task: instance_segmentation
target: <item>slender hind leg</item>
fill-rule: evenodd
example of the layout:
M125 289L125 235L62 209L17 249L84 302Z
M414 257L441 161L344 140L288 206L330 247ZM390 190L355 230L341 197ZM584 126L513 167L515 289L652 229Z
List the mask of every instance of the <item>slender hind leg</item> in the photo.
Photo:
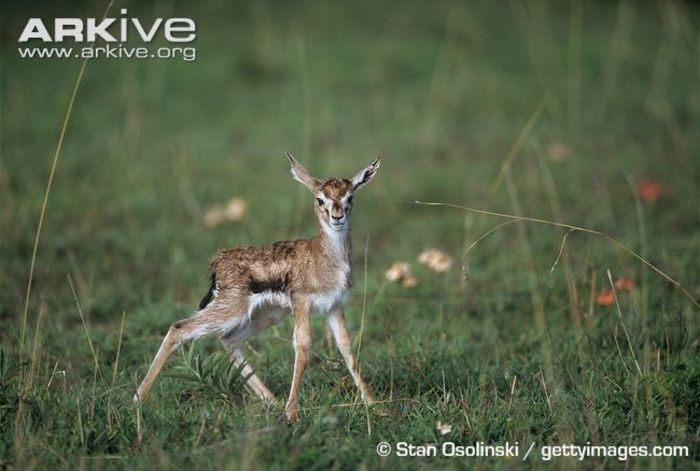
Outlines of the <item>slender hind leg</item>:
M359 372L359 364L358 366L351 351L350 336L345 321L344 313L341 306L328 315L328 321L334 336L337 346L356 385L360 391L363 399L366 403L371 404L374 400Z
M177 321L172 324L162 342L160 347L134 397L134 401L143 401L149 392L158 375L172 353L182 342L206 335L216 330L216 325L204 320L209 317L209 308L207 307L189 318Z
M242 348L241 348L248 339L259 332L277 323L289 313L288 310L267 306L256 308L253 315L243 314L240 323L223 336L221 340L231 353L234 362L236 366L245 365L241 370L242 375L247 378L247 384L259 398L269 403L273 403L277 400L274 395L253 371L249 364L246 362Z
M243 350L240 346L224 337L222 341L231 353L234 364L238 367L244 365L241 370L241 374L245 377L247 377L247 384L260 399L269 403L273 403L277 400L274 395L254 372L245 358Z

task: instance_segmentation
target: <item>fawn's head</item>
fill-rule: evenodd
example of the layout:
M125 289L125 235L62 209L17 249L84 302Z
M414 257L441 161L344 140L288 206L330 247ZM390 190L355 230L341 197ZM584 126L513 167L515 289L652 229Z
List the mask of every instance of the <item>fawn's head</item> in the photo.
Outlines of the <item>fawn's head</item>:
M346 231L349 227L351 210L353 203L354 193L360 188L371 181L380 166L380 160L376 159L369 165L350 178L331 178L324 180L320 180L314 177L291 155L286 153L291 165L291 172L294 178L308 188L315 195L314 208L321 226L339 232Z

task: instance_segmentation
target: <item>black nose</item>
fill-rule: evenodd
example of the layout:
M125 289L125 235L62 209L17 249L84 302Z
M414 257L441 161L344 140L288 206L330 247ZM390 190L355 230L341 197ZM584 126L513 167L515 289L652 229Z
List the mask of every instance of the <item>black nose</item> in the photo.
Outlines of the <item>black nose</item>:
M338 220L342 219L343 218L342 214L341 216L332 216L333 219Z

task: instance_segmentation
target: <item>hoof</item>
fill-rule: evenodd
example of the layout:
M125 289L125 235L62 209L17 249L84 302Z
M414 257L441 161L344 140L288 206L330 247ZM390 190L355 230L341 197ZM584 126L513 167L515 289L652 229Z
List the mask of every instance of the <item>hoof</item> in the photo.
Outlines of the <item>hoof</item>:
M290 409L285 411L286 420L291 423L296 423L299 421L299 417L298 410L296 409Z

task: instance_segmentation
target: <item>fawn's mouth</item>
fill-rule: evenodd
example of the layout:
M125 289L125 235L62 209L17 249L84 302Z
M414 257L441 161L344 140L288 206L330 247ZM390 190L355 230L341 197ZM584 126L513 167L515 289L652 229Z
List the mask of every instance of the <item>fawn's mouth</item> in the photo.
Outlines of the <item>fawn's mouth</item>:
M345 226L345 222L343 222L337 223L333 222L329 224L333 229L337 231L341 231L344 227Z

